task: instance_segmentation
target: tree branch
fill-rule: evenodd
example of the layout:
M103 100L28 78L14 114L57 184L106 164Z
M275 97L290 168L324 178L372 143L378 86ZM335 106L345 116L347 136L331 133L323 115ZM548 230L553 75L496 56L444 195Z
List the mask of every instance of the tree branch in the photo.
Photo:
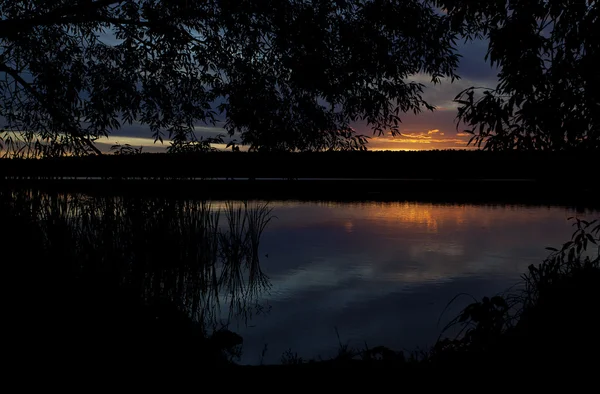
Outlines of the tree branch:
M29 91L29 93L33 95L37 98L40 99L38 92L32 87L30 83L26 82L19 74L17 71L5 65L0 63L0 71L4 72L9 75L18 82L24 88Z
M21 77L17 71L9 67L4 64L0 64L0 71L4 72L9 75L41 103L44 103L44 101L40 94L26 81ZM72 132L73 135L82 139L88 147L94 151L98 155L102 155L101 151L93 144L93 142L86 138L80 133ZM51 116L53 111L48 108Z
M0 37L5 37L12 33L29 29L38 26L42 26L56 24L60 24L63 17L77 15L81 18L83 16L94 16L90 14L104 7L123 2L123 0L98 0L94 2L82 2L66 7L58 8L47 13L30 18L0 20ZM84 22L88 20L84 19L71 20L67 23L72 23L73 21Z

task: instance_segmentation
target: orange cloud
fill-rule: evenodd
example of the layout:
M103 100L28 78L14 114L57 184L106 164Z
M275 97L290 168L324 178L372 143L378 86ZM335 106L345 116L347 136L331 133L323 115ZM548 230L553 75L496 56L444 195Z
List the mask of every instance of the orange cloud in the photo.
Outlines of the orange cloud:
M390 136L380 137L375 137L370 140L369 145L369 150L391 150L395 151L410 150L449 149L462 149L471 149L474 147L466 145L466 140L458 137L444 137L445 133L440 131L440 129L430 129L430 130L418 132L418 131L405 132L395 137Z
M400 136L401 137L412 139L429 139L433 137L427 135L416 133L401 133Z
M460 139L419 139L420 138L412 139L390 139L386 142L393 143L405 143L428 144L433 144L454 143L465 144L465 141Z

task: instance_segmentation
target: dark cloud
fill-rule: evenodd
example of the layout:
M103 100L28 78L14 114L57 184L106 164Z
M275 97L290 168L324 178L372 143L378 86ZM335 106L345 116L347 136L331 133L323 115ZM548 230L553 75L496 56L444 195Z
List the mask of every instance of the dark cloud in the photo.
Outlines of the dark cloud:
M497 67L492 67L489 62L485 62L485 56L487 52L488 44L488 40L475 40L466 43L462 42L458 47L459 52L462 56L459 64L458 73L462 78L470 80L487 81L496 81L497 75L499 71Z

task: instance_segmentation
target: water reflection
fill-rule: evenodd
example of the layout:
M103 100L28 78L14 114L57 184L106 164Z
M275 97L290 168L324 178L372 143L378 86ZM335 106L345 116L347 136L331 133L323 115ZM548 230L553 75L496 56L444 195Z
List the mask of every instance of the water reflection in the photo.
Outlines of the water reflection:
M398 202L345 203L280 201L251 203L114 197L100 198L62 194L49 195L30 191L15 193L0 193L0 217L5 229L11 229L4 254L16 251L20 258L44 263L35 266L42 271L45 265L69 275L111 273L121 283L136 289L146 298L167 297L186 307L190 314L210 328L227 323L244 338L243 363L278 362L283 352L290 348L304 358L334 355L338 349L337 328L343 341L349 341L353 346L382 345L397 349L432 345L444 324L470 299L454 305L439 326L436 322L449 300L462 291L478 297L503 291L516 282L529 264L540 262L546 255L545 246L557 246L570 237L572 229L566 219L575 214L571 208L557 207L456 205ZM269 349L262 358L265 343Z
M343 340L349 340L355 346L384 344L396 348L409 348L431 345L439 333L438 319L447 302L459 293L466 292L478 297L504 291L517 282L529 264L538 263L548 254L544 247L562 244L571 235L572 229L566 219L575 213L572 209L557 207L492 206L474 205L441 205L422 203L326 203L282 202L273 204L277 218L264 233L262 249L270 255L261 265L273 281L269 298L273 311L268 317L256 319L254 328L240 328L246 341L244 361L254 363L266 342L270 352L265 359L276 362L283 351L290 347L304 357L336 354L338 343L334 327L339 330ZM453 316L468 299L450 309L448 317Z

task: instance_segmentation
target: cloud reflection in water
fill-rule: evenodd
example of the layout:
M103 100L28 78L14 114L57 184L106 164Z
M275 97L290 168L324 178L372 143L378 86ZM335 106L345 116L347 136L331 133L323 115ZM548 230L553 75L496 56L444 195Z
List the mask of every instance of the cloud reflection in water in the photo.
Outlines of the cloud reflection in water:
M461 291L479 297L503 291L516 282L529 264L540 262L546 255L545 247L560 245L572 232L566 218L574 214L570 209L557 207L446 205L402 202L334 203L271 202L276 220L271 222L261 239L261 250L270 257L262 259L262 267L272 280L272 291L265 297L272 306L271 314L255 317L250 328L236 327L245 338L244 362L256 363L266 342L269 348L265 361L278 362L283 351L290 348L305 357L334 355L338 347L334 327L338 328L343 341L348 340L356 346L381 344L397 348L413 348L431 344L439 333L436 321L448 301ZM462 304L458 303L449 313L456 313Z

